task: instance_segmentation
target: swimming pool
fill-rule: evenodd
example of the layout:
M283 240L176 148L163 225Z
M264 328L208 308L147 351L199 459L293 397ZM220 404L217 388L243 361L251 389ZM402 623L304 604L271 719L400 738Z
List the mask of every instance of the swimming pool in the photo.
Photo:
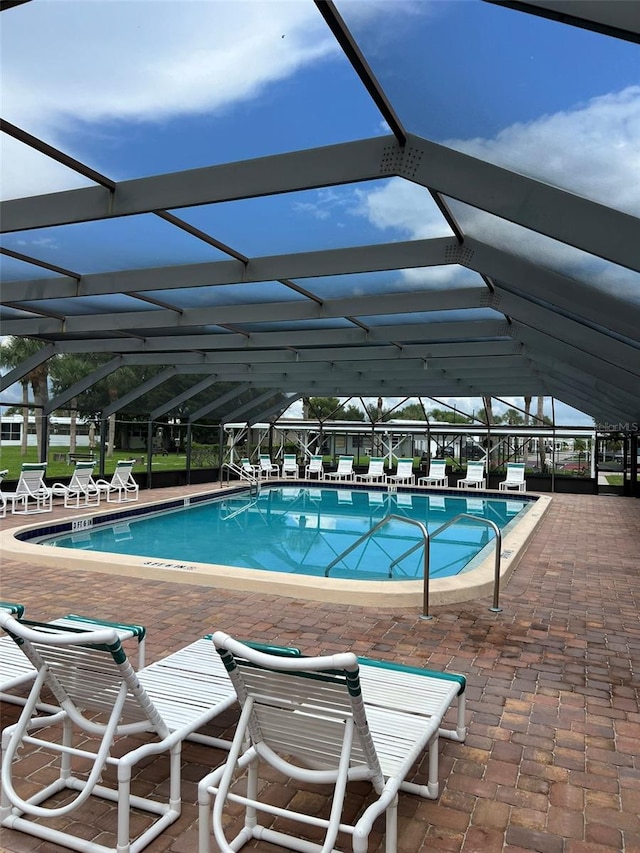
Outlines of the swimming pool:
M108 505L87 514L73 513L59 520L40 520L23 527L0 531L0 547L5 556L67 571L94 571L228 589L290 596L301 599L381 606L414 606L422 602L422 548L413 558L413 567L406 561L391 574L403 582L388 582L389 557L380 577L363 580L370 560L358 549L350 558L365 567L356 580L347 578L344 564L336 565L325 578L328 553L334 559L362 528L369 530L381 516L392 513L409 515L416 509L430 531L458 510L474 513L491 505L492 520L502 527L501 577L504 582L515 567L533 531L552 500L541 495L505 499L504 493L488 492L469 494L454 490L398 489L397 494L362 487L322 489L306 484L273 483L258 496L249 496L246 487L185 488L181 496L158 500L158 493L142 493L139 503ZM457 574L451 575L431 563L437 573L430 581L431 604L460 602L493 592L495 550L487 524L465 525L462 544L466 549L491 542ZM226 563L225 538L232 526L240 531L242 548L258 534L248 532L247 521L252 515L266 532L265 518L272 515L279 525L262 540L262 553L279 548L278 565L265 572L262 562L249 561L257 569ZM169 554L164 546L151 554L145 544L143 554L129 553L139 518L157 516L163 532L171 510L190 522L179 535L175 530L170 537L178 547ZM196 515L188 513L203 510L217 504L217 520L205 522L208 554L205 563L188 552ZM315 562L306 554L309 539L323 534L325 555ZM92 533L105 537L103 552L90 543ZM388 537L368 548L385 553L390 547ZM73 547L50 544L53 538L65 537ZM417 532L407 524L401 534L404 540ZM357 517L364 526L348 533ZM222 542L213 538L216 531L223 531ZM427 495L431 518L425 518ZM303 566L303 572L293 572L294 564ZM527 508L515 516L525 501Z
M189 562L210 563L275 572L370 581L402 582L423 578L423 548L412 549L424 541L419 527L402 522L401 517L422 522L430 535L462 512L490 519L502 529L520 512L524 512L531 502L478 497L451 496L343 488L266 487L255 495L241 494L109 524L101 524L42 539L42 543L61 548L97 551ZM464 517L430 540L430 577L445 577L463 572L495 536L491 527ZM396 516L343 558L342 554L389 514Z

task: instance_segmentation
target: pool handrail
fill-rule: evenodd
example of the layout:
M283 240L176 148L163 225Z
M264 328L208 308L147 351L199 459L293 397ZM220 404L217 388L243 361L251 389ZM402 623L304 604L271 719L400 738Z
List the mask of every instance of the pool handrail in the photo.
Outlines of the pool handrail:
M229 483L229 472L232 472L237 475L240 480L243 480L248 482L250 486L250 494L253 494L254 488L256 493L259 493L260 489L260 483L257 477L249 475L242 466L238 465L234 462L224 462L221 468L227 472L226 482ZM220 480L220 487L223 487L223 478L221 475Z
M361 536L329 564L325 570L325 577L329 576L330 570L339 562L389 521L396 520L404 522L420 528L422 532L424 541L416 543L401 555L393 560L390 565L390 571L394 566L419 548L424 546L423 597L423 609L420 619L427 620L432 618L429 614L430 546L431 539L461 519L466 518L472 521L483 523L493 528L495 536L495 560L493 602L489 609L493 612L499 612L503 609L499 606L500 560L502 548L502 535L500 529L496 523L488 519L467 513L461 513L445 522L430 534L422 522L395 514L389 514L368 531Z

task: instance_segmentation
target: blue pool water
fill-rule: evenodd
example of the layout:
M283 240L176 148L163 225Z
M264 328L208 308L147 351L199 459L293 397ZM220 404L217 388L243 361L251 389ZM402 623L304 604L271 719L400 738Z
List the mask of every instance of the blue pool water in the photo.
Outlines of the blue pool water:
M445 522L462 512L486 517L503 529L527 505L527 501L490 499L477 496L402 492L397 494L363 489L290 487L265 487L258 495L237 494L186 507L118 521L40 540L41 544L189 562L209 563L279 572L323 576L332 561L388 514L396 514L423 522L430 534ZM423 548L419 549L390 570L391 562L423 539L419 528L393 519L329 571L330 577L369 580L415 580L423 576ZM463 518L430 541L430 572L432 579L457 574L495 537L490 526Z

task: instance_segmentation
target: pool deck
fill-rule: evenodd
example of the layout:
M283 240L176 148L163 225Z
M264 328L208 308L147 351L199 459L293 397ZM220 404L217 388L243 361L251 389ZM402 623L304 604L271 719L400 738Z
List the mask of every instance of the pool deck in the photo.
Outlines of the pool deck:
M401 794L399 812L399 853L459 851L466 853L640 853L640 518L640 501L629 497L556 495L501 595L502 613L489 612L490 599L432 607L433 620L421 621L417 607L374 608L303 600L164 581L45 567L12 559L2 559L0 598L24 603L31 618L49 619L70 611L148 626L147 657L148 663L217 628L248 639L294 644L307 653L352 649L360 654L467 675L468 736L464 745L441 740L440 795L435 802ZM191 743L184 747L183 815L146 849L149 853L194 853L197 849L196 783L225 753ZM12 831L0 829L0 851L60 853L64 848ZM315 789L307 793L272 780L269 795L279 802L304 799L316 809L324 802ZM70 515L60 506L41 516L10 516L0 521L0 529ZM82 837L97 839L103 832L105 815L103 811L83 820ZM142 502L208 489L211 485L140 493ZM366 787L355 785L348 794L350 811L365 801ZM18 707L1 703L2 726L15 721ZM383 851L381 832L373 832L369 851ZM34 763L27 768L33 782L48 770ZM266 853L274 847L256 841L249 849ZM147 767L149 787L164 783Z

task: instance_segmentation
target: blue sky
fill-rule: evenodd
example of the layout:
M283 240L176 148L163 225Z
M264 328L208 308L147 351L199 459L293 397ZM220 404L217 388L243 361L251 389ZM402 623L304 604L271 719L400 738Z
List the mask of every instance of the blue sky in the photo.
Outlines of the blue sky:
M388 131L310 0L223 2L219 0L90 0L36 0L2 13L0 34L3 117L116 180L196 167L369 137ZM337 3L408 130L561 186L636 215L640 214L640 64L636 45L473 0L358 0ZM244 254L255 255L439 236L449 231L425 190L399 178L393 180L180 211L181 216ZM216 259L216 251L148 216L122 222L91 224L5 236L3 245L82 272ZM4 140L0 175L4 197L68 189L87 182L11 140ZM527 255L613 291L638 296L638 277L527 232L518 236ZM502 225L470 212L465 223L468 232L499 243L513 237ZM3 260L0 273L9 279L31 276L21 264Z

